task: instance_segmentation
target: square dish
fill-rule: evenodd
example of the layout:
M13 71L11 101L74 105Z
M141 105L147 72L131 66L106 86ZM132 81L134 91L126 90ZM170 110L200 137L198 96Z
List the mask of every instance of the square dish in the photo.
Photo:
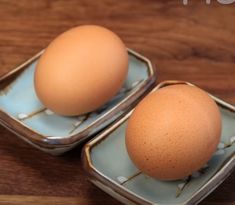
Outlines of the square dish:
M127 79L118 94L105 105L99 109L91 113L85 115L74 117L65 117L57 115L44 107L40 102L35 94L33 80L35 66L43 51L42 51L29 60L10 72L0 78L0 123L8 129L32 145L46 152L57 155L69 150L79 143L91 137L118 118L124 114L136 104L140 98L144 96L153 85L156 78L155 72L149 60L137 53L129 49L128 48L129 60L129 67Z
M132 111L127 114L121 119L85 145L83 152L83 157L84 167L90 175L91 182L93 183L120 201L126 204L146 204L150 205L177 204L197 204L218 186L222 183L225 178L232 172L235 166L235 107L211 95L219 107L222 115L222 132L221 141L216 152L208 163L200 170L194 173L189 177L181 180L173 181L162 181L154 179L141 173L131 161L126 150L125 143L125 131L127 123ZM159 84L153 91L169 85L180 84L187 84L193 86L192 84L186 82L176 81L166 81Z

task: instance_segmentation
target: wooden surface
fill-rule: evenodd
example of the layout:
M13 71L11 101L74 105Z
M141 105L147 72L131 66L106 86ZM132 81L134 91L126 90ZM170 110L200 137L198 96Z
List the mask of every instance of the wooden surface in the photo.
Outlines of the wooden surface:
M194 0L187 6L183 6L180 0L163 1L153 0L103 0L99 1L59 0L0 0L0 74L6 73L42 49L55 37L62 32L71 27L83 24L98 24L108 27L121 36L127 46L141 53L152 60L153 64L157 66L158 82L169 79L185 80L194 83L215 95L235 105L235 4L225 6L212 1L212 5L207 5L202 1ZM91 184L82 169L80 157L80 147L61 157L50 156L33 148L16 137L4 128L0 127L0 204L82 204L86 205L101 204L110 204L115 205L120 203L110 197ZM222 185L200 204L207 205L235 205L235 173L233 173Z

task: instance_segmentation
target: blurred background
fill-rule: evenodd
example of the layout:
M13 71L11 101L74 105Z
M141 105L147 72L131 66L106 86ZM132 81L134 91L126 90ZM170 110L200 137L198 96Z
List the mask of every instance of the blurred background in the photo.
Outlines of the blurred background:
M72 27L84 24L96 24L104 26L112 30L120 36L128 47L140 53L150 59L156 68L158 76L157 82L165 80L184 80L193 83L230 103L235 104L235 3L224 5L214 0L208 4L203 0L189 0L187 5L183 5L183 0L102 0L98 1L86 0L42 0L38 1L30 0L0 0L0 75L6 73L47 46L49 42L62 32ZM62 157L53 157L36 150L0 126L0 203L21 204L98 204L120 204L91 184L81 167L80 154L80 149L78 148ZM201 203L212 205L235 205L235 174L231 175L220 187Z

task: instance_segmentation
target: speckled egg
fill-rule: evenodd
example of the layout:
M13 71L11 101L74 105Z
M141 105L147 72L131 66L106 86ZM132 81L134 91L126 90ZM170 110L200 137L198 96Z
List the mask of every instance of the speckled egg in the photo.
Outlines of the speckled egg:
M174 180L183 178L191 174L201 168L212 156L216 149L220 139L221 133L221 115L217 105L211 97L205 92L197 87L186 85L172 85L160 89L150 94L140 102L129 119L126 134L126 146L130 157L136 166L144 173L157 179L168 180Z

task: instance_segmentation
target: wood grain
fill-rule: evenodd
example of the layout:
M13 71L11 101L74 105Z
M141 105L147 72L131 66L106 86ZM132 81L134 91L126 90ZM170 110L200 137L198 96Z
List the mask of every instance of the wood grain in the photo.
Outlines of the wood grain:
M211 5L205 5L204 1L191 1L188 6L183 6L181 0L134 0L103 0L99 1L85 0L42 0L38 1L28 0L0 0L0 74L6 73L45 47L56 36L67 29L82 24L98 24L108 27L121 36L127 46L141 53L152 60L157 69L158 75L158 82L171 79L184 80L194 83L215 95L235 105L235 4L227 5L222 5L213 0ZM110 204L121 204L90 184L82 168L80 157L80 147L61 157L53 157L43 153L31 147L17 138L1 126L0 133L0 204ZM222 185L200 204L206 205L235 205L235 173L233 173Z

